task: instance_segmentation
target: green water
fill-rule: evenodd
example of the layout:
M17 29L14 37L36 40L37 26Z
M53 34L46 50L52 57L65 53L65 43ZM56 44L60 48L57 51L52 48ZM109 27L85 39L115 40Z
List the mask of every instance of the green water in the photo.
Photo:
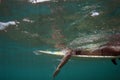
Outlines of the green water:
M50 2L35 4L33 4L23 0L3 0L0 4L0 22L15 21L21 22L15 26L10 26L5 30L7 31L0 31L0 80L52 80L52 75L61 58L61 57L56 56L44 55L43 54L37 55L33 52L40 49L43 50L54 50L59 49L62 47L56 45L64 43L65 46L75 48L93 48L97 46L101 45L109 41L110 40L117 40L113 38L109 38L109 36L120 33L120 1L118 0L75 0L70 0L64 1L60 0L60 2ZM91 79L98 80L119 80L120 78L120 60L117 60L118 64L117 66L113 65L111 61L108 59L86 59L72 58L62 69L58 76L54 79L57 80L93 80ZM92 16L93 12L97 12L100 14L96 16ZM24 19L28 19L32 21L33 22L28 22L24 21Z

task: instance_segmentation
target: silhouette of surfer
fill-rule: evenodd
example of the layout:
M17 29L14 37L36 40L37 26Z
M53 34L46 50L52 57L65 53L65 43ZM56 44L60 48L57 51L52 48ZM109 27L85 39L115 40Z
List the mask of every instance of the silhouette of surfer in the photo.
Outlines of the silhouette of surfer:
M84 55L99 56L114 56L116 57L110 60L114 63L113 64L117 65L116 59L118 55L119 57L120 55L120 42L110 42L101 46L97 49L92 51L83 50L79 49L71 50L73 49L67 49L67 52L66 53L59 64L54 73L53 76L54 77L58 74L60 70L64 65L65 64L66 64L73 54L74 55Z

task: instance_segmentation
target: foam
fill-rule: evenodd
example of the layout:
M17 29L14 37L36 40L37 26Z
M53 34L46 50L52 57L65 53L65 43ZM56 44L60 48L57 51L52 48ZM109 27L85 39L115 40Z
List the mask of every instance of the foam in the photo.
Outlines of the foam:
M52 0L29 0L29 2L34 3L34 4L43 2L50 1Z
M93 11L92 13L91 11L91 16L94 17L100 15L100 13L95 11Z
M9 21L7 22L0 22L0 30L4 30L11 25L18 25L16 24L20 22L13 21Z
M37 51L39 50L36 50L32 52L36 55L43 55L39 52Z
M23 20L24 22L33 23L34 21L27 18L24 18Z

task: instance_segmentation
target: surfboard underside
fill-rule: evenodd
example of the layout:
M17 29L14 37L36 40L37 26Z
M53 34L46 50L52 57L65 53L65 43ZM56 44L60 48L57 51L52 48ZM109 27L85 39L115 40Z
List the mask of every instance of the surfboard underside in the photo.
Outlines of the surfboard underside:
M111 59L116 58L120 58L120 56L102 56L90 55L73 55L74 57L85 58L110 58ZM61 51L50 51L38 50L37 53L47 54L50 55L63 56L65 55L65 53Z

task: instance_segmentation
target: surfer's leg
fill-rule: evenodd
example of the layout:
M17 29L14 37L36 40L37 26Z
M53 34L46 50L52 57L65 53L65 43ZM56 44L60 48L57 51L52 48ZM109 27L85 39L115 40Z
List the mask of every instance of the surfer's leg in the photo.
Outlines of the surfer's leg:
M53 75L54 79L55 77L59 72L60 70L60 68L57 68Z
M112 63L115 65L117 65L116 59L111 59Z
M72 56L71 52L72 54L72 50L70 50L70 51L66 53L61 61L53 74L53 77L57 76L57 75L62 67L66 64L71 57Z

